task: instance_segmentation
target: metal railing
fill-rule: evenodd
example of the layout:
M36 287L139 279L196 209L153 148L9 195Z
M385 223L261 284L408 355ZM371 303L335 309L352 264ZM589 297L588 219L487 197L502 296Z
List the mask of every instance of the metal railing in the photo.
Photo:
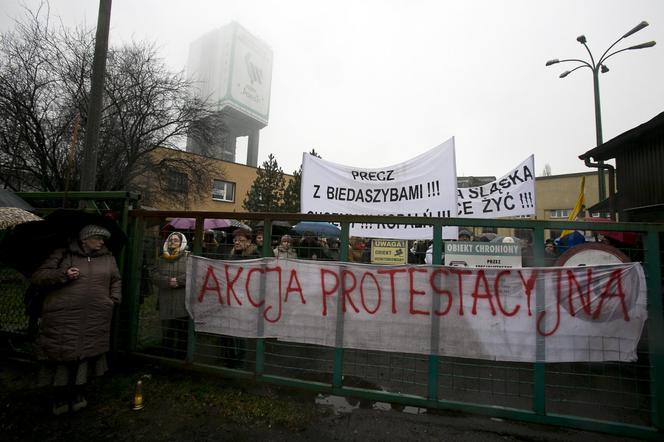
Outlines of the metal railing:
M351 403L387 402L396 407L408 406L465 411L493 416L650 439L661 439L664 426L664 327L662 300L662 243L664 239L664 224L471 219L463 218L417 218L369 216L131 210L136 199L120 204L129 238L122 264L124 296L115 329L115 349L133 355L187 368L216 371L230 376L307 389L326 394L347 397ZM196 218L195 228L187 234L192 243L191 252L196 255L205 255L203 220L207 218L233 219L254 225L261 222L264 239L263 254L267 255L275 238L280 235L278 225L306 220L337 222L341 227L339 261L348 261L349 235L351 223L424 224L433 226L433 265L441 264L443 226L530 231L534 266L544 266L544 238L549 230L575 229L590 232L607 231L636 233L642 240L626 252L644 263L648 292L648 320L638 348L637 362L567 363L518 363L351 349L285 342L267 338L245 339L194 332L192 320L163 321L159 315L159 296L153 275L165 233L163 227L174 217ZM26 325L20 302L15 299L22 289L20 277L10 283L3 277L0 310L0 327L4 333L20 334ZM221 242L228 240L228 231Z
M192 321L166 324L155 320L157 296L139 301L137 296L129 296L135 305L129 307L132 319L128 322L129 351L164 360L180 360L183 365L219 371L231 376L250 377L260 381L314 390L321 393L348 397L361 402L382 402L428 408L441 408L487 414L493 416L645 438L661 437L663 394L662 383L663 351L660 336L664 336L661 295L661 244L664 225L628 223L420 218L253 213L162 211L132 211L134 229L143 233L141 241L155 245L155 238L144 232L156 233L159 245L164 237L159 228L171 217L193 217L199 221L190 233L193 254L203 254L203 220L207 218L237 219L250 224L263 222L264 256L269 253L273 239L272 222L325 221L337 222L341 227L339 261L348 261L349 233L351 223L424 224L433 225L433 264L441 264L443 226L530 230L532 240L534 266L543 266L545 232L567 228L589 232L596 231L636 232L643 241L626 252L642 260L647 277L648 293L648 322L640 344L638 361L633 363L514 363L411 354L324 347L267 339L246 339L194 333ZM168 328L175 340L164 341L164 327ZM142 284L139 280L129 282L134 292ZM173 343L180 341L176 348L165 348L163 342Z

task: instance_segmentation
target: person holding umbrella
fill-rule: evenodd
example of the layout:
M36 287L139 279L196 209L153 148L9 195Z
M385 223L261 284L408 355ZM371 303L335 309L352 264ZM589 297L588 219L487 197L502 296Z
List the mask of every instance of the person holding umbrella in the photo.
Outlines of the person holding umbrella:
M31 282L46 294L42 307L36 346L37 357L42 363L40 371L40 384L50 384L54 387L53 414L59 415L70 411L77 411L87 406L87 401L84 395L84 387L91 375L101 376L107 369L106 355L110 347L110 334L113 309L121 300L121 277L114 257L104 244L111 236L109 230L99 225L87 225L80 230L78 237L71 241L67 247L55 250L32 275Z

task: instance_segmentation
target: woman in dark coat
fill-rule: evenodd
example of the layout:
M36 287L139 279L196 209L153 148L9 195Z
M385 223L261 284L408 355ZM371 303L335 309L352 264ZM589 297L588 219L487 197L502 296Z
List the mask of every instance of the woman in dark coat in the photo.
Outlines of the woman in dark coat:
M39 359L43 361L40 379L42 384L51 383L54 387L53 413L59 415L70 410L77 411L87 405L83 390L89 375L102 375L107 369L105 354L109 351L111 325L114 306L121 302L121 278L114 258L103 242L111 237L109 231L103 227L89 224L80 231L78 239L71 242L67 248L55 250L31 277L32 283L47 294L44 301L37 339L37 352Z

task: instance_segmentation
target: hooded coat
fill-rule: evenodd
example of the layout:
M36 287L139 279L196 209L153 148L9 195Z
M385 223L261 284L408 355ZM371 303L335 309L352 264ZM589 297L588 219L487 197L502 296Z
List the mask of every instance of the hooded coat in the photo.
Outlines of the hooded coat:
M55 250L34 273L31 278L32 283L47 294L44 300L37 344L41 355L51 360L62 362L73 361L93 357L108 352L110 345L110 332L114 305L121 302L121 278L115 259L106 247L88 254L82 248L78 241L73 241L67 248ZM71 267L77 267L80 271L79 279L67 280L66 271Z

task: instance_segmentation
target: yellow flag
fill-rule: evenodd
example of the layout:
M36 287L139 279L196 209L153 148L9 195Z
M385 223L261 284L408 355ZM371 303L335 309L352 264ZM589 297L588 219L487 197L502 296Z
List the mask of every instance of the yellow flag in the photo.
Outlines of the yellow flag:
M577 199L575 206L568 216L568 221L574 221L577 217L583 207L585 200L584 192L585 184L585 176L582 176L581 179L580 192ZM573 232L572 230L565 230L561 233L560 238L561 238Z

